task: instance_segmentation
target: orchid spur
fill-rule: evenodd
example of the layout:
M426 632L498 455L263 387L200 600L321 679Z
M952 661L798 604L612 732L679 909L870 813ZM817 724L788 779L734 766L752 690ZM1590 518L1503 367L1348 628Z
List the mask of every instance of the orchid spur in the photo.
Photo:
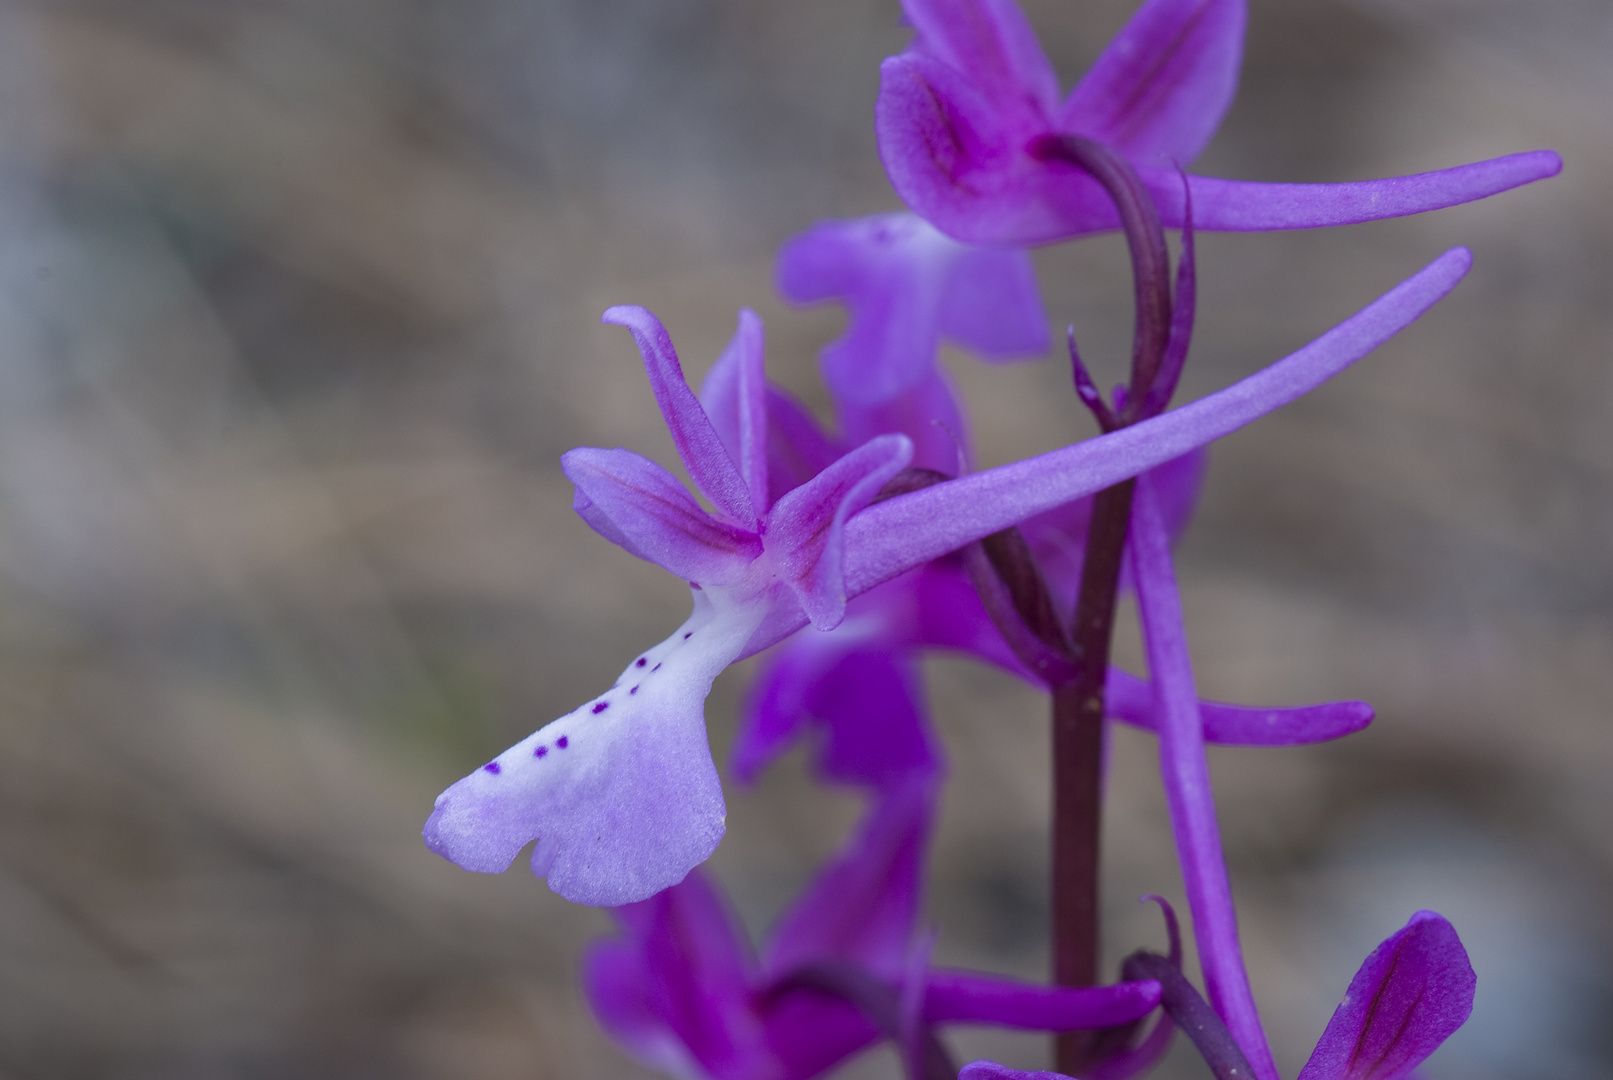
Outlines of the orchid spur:
M534 838L533 867L560 895L583 904L618 905L643 899L677 882L713 852L723 833L724 803L704 732L703 702L713 679L727 664L769 646L808 623L823 630L839 625L851 597L1006 527L1114 484L1212 441L1297 398L1351 365L1415 320L1459 281L1471 263L1466 249L1454 249L1302 349L1220 392L1113 433L870 505L885 482L908 464L912 442L902 435L880 435L841 457L806 483L775 498L767 477L768 422L759 320L745 314L725 360L736 372L727 408L709 416L685 382L670 340L657 320L642 308L612 308L605 320L629 327L641 349L651 385L690 476L717 512L706 512L666 470L627 450L580 449L566 454L561 465L578 490L574 508L602 536L690 582L695 611L669 639L637 656L607 692L542 728L441 793L423 832L429 847L467 869L501 873Z
M1245 0L1147 0L1062 102L1057 78L1023 13L1012 0L904 0L904 10L917 35L907 53L885 60L875 118L881 156L894 186L907 204L942 231L966 243L1035 244L1117 227L1116 211L1097 183L1061 152L1064 135L1084 135L1127 157L1137 169L1169 226L1181 224L1186 201L1175 169L1194 160L1216 131L1235 93L1246 17ZM1189 176L1195 226L1203 230L1256 231L1338 225L1412 214L1478 199L1558 173L1562 160L1550 151L1534 151L1412 176L1338 184L1276 184Z

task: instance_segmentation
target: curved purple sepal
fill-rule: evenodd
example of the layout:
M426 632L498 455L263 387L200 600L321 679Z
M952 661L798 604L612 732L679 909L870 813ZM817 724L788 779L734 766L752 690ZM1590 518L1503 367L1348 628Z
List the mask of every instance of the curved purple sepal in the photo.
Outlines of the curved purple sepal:
M1045 986L965 971L932 970L925 985L924 1016L928 1022L980 1023L1021 1029L1051 1031L1102 1028L1143 1018L1159 1004L1160 984L1151 981L1129 982L1106 986L1074 988Z
M1371 706L1362 701L1344 701L1297 707L1261 709L1201 700L1200 707L1205 742L1229 745L1258 746L1286 746L1310 744L1340 738L1369 726L1375 714ZM1153 690L1148 681L1117 668L1111 668L1106 687L1106 706L1110 717L1147 730L1157 730Z

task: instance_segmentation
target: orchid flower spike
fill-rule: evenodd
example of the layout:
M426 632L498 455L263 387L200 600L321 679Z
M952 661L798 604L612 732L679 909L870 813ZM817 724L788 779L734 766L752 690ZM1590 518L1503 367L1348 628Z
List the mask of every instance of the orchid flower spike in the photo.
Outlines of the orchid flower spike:
M843 850L826 863L772 931L758 957L718 888L698 871L648 900L615 909L623 936L593 945L584 961L584 990L601 1024L617 1043L645 1064L679 1078L808 1080L881 1038L903 1039L912 1026L934 1046L934 1025L968 1023L1042 1030L1119 1025L1144 1016L1159 1003L1159 984L1147 980L1095 988L1051 988L963 971L934 969L914 954L926 849L934 815L939 776L916 776L883 792Z
M657 399L690 477L716 510L708 513L667 470L627 450L578 449L562 457L562 469L577 487L574 508L592 528L631 553L662 566L690 583L694 612L669 639L633 658L611 689L523 740L441 793L423 831L427 846L469 870L500 873L535 838L532 866L560 895L583 904L616 905L642 900L677 882L712 853L723 834L725 807L704 731L704 699L721 669L809 624L827 630L841 623L848 599L987 535L1138 474L1222 436L1310 391L1410 324L1460 280L1471 262L1465 249L1454 249L1297 353L1214 395L1101 437L870 505L885 483L909 463L913 444L903 435L878 435L775 499L769 478L768 421L760 321L746 312L722 363L733 370L725 407L710 416L688 388L666 330L643 308L612 308L605 319L629 327L638 343Z
M1245 0L1147 0L1068 96L1060 100L1059 83L1024 14L1012 0L902 0L917 37L907 52L884 61L875 116L880 152L893 184L908 205L944 232L966 243L1035 244L1117 227L1116 210L1090 176L1069 162L1060 142L1067 135L1084 135L1124 155L1137 167L1169 226L1181 224L1185 199L1174 168L1191 163L1213 136L1235 94L1246 18ZM1467 202L1558 173L1562 160L1550 151L1534 151L1407 177L1341 184L1276 184L1189 177L1196 226L1205 230L1255 231L1337 225L1400 216Z

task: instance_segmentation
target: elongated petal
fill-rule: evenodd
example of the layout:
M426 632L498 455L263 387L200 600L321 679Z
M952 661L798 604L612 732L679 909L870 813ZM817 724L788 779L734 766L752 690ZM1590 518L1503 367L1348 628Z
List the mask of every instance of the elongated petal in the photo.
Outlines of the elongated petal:
M1207 996L1261 1080L1279 1080L1248 982L1239 943L1236 919L1220 838L1204 743L1204 735L1170 551L1170 538L1148 477L1137 482L1128 547L1132 557L1148 661L1154 680L1154 695L1160 745L1160 765L1185 888L1193 918Z
M752 505L748 486L692 390L688 386L671 339L658 319L645 308L625 305L608 308L601 321L628 327L641 353L652 389L678 452L697 488L725 515L742 527L754 530L760 510Z
M963 971L931 970L925 984L924 1019L931 1023L973 1023L1033 1030L1053 1031L1097 1028L1130 1022L1146 1015L1159 1004L1160 984L1148 980L1098 987L1072 988L1043 986L1000 977Z
M964 1065L959 1074L959 1080L1072 1080L1062 1074L1049 1071L1034 1071L1013 1069L995 1062L979 1060Z
M914 566L1034 515L1100 490L1221 437L1316 388L1406 327L1455 286L1472 263L1469 251L1453 249L1361 311L1296 352L1222 391L1128 428L1049 453L879 502L851 519L846 528L846 581L853 596ZM752 651L770 642L757 640L749 647ZM773 632L788 624L770 623Z
M810 481L781 498L768 519L766 545L784 581L794 590L808 618L817 629L831 629L843 619L848 596L844 571L844 532L847 519L869 504L888 480L906 467L912 456L912 442L902 435L883 435L871 440L837 461Z
M1279 184L1189 176L1195 229L1225 231L1260 231L1331 226L1394 218L1471 202L1560 173L1563 161L1553 152L1542 149L1430 172L1379 180L1326 184ZM1158 203L1163 221L1169 226L1181 225L1184 203L1180 176L1171 170L1142 169L1143 180Z
M803 965L833 960L851 961L875 976L899 982L913 937L921 896L924 860L938 786L934 778L926 777L886 789L860 825L856 837L815 875L812 882L771 933L764 957L764 969L775 978Z
M1342 701L1301 707L1260 709L1203 701L1199 703L1205 742L1249 746L1286 746L1328 741L1366 728L1374 717L1371 706L1361 701ZM1148 682L1118 668L1111 668L1106 685L1106 706L1111 717L1148 730L1157 730L1152 687Z
M1109 44L1060 109L1058 121L1062 130L1088 135L1127 156L1135 163L1166 167L1188 165L1203 149L1219 126L1235 94L1241 60L1246 12L1245 0L1148 0Z
M731 459L738 464L757 514L765 513L771 503L767 470L768 425L767 396L764 362L764 332L760 318L748 308L740 311L736 331L724 353L708 374L702 386L700 402Z
M641 900L678 882L715 849L723 834L725 812L721 789L706 740L703 705L714 677L737 657L763 613L759 605L729 602L714 590L698 590L692 617L664 642L637 658L608 692L527 737L441 794L422 834L431 849L470 871L503 872L525 844L537 838L532 867L559 895L578 903L613 906Z
M680 482L655 463L625 449L578 448L562 456L562 472L577 486L578 498L573 507L597 531L639 557L652 562L687 580L716 585L731 583L744 575L750 563L763 552L759 537L713 517L694 502Z
M1059 93L1058 81L1026 17L1014 0L904 0L903 10L917 33L915 48L938 59L968 78L994 107L1020 124L1045 125L1057 104Z
M1376 948L1359 970L1306 1065L1299 1074L1299 1080L1396 1080L1407 1075L1466 1021L1472 1009L1477 978L1452 924L1433 911L1420 911L1401 930Z

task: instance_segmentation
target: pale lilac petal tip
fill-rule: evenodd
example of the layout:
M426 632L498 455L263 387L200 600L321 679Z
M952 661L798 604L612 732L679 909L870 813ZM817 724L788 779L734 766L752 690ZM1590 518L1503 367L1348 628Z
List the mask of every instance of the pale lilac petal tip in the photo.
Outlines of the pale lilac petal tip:
M1452 924L1433 911L1421 911L1401 930L1377 947L1357 972L1298 1080L1397 1080L1407 1075L1466 1021L1472 1009L1477 978Z

